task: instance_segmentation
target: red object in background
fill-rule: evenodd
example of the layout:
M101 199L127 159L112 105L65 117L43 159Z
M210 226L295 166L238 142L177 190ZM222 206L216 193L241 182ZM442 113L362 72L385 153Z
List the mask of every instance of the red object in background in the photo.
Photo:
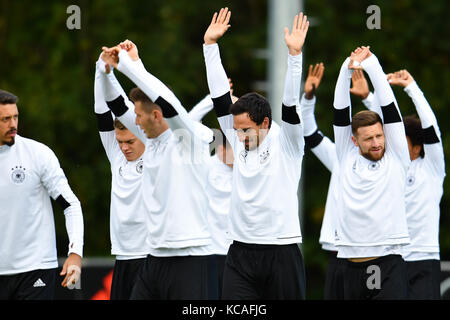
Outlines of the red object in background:
M113 270L111 270L103 279L103 288L101 289L90 298L90 300L110 300L111 285L112 281L113 274Z

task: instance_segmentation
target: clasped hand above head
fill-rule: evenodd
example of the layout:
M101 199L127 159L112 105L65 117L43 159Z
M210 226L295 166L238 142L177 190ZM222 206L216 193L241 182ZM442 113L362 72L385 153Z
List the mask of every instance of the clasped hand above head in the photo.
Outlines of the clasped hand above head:
M102 46L102 51L101 59L108 65L117 68L119 61L119 54L121 50L125 50L133 61L139 60L138 50L136 45L128 39L122 42L121 41L118 45L111 47ZM109 72L108 67L107 68L107 72Z
M372 53L370 51L370 46L362 46L357 48L351 53L350 57L350 61L348 67L350 69L355 70L362 69L361 65L361 62L371 56Z

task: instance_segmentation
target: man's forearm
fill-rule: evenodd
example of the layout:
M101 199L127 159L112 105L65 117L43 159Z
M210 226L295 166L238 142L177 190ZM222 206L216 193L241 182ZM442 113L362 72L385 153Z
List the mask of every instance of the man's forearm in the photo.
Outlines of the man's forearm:
M117 68L131 80L155 103L161 107L165 118L170 118L178 114L183 113L187 114L186 110L182 107L180 102L169 88L157 78L146 70L142 63L138 61L132 61L125 50L121 50L119 54L119 63Z
M339 126L349 126L351 123L351 102L349 89L350 89L352 71L348 69L349 58L347 58L342 65L340 71L337 81L334 94L334 100L333 104L334 108L334 125Z
M410 84L406 86L404 90L412 100L415 106L417 112L419 116L423 128L427 128L434 125L437 125L437 120L431 107L425 97L423 93L415 81Z
M380 104L381 109L383 116L384 123L386 124L398 122L402 122L400 111L397 105L392 89L380 64L378 60L373 53L370 57L362 61L361 65L368 74L374 88L375 93Z
M214 108L218 117L229 115L229 106L232 102L231 98L229 81L221 61L218 44L212 44L210 45L203 45L203 49L205 61L208 85L213 103Z
M299 111L298 109L297 112L301 112L302 116L305 139L306 141L306 137L311 135L312 134L317 130L317 126L314 114L315 105L316 101L316 97L314 95L312 99L308 99L305 94L301 98Z
M76 253L81 257L83 257L83 249L84 227L83 216L81 212L81 208L78 201L78 205L73 204L64 211L66 228L69 239L69 243L68 254L72 253Z

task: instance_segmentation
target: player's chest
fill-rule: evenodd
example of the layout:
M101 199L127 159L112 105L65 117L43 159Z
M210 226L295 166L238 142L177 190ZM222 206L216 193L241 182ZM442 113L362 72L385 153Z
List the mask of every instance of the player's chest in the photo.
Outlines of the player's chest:
M279 158L278 151L276 146L269 145L265 145L254 150L247 150L244 148L240 148L235 156L234 162L237 166L240 173L244 176L250 176L268 171L275 170L274 166L277 166Z
M127 182L131 182L141 179L144 169L144 162L142 158L135 161L129 162L125 160L120 161L116 164L114 173L118 181Z
M13 194L19 192L26 192L38 188L40 185L40 176L35 163L26 158L20 157L6 157L0 160L0 189L3 194Z

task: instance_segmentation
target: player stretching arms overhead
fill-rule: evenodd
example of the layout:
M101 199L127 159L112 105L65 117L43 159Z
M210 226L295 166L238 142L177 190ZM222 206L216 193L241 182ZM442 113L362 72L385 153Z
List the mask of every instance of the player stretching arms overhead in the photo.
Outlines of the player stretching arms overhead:
M96 63L96 68L94 89L95 93L95 114L97 118L100 138L111 166L112 179L111 185L110 225L111 253L116 256L110 295L111 300L128 300L130 296L140 270L149 251L146 240L148 232L147 221L147 215L141 193L142 189L143 155L146 147L140 140L118 120L114 118L106 103L103 93L103 86L105 81L111 81L127 102L131 105L114 75L111 67L103 61L100 57ZM139 136L144 136L143 132L135 132Z
M340 191L338 197L339 210L338 233L338 257L349 259L344 276L344 294L346 299L406 299L406 267L401 255L402 246L410 242L406 220L404 195L405 191L406 173L410 164L408 149L403 122L395 98L378 59L370 52L368 47L357 48L342 65L335 89L334 106L334 129L336 150L340 167L339 176ZM353 68L362 68L368 73L381 106L383 121L377 113L370 111L360 111L351 118L350 89L350 81ZM377 279L374 286L367 286L368 278L375 271Z
M130 41L126 41L119 46L104 50L107 63L113 66L130 78L139 88L132 99L135 105L134 112L126 105L124 99L110 81L105 83L105 98L109 107L124 125L131 130L139 127L144 130L146 136L144 140L146 147L144 159L143 186L142 196L149 216L149 230L148 241L150 252L131 295L131 299L208 299L207 284L207 258L211 253L211 238L207 218L207 198L204 192L207 174L206 162L209 157L209 143L212 139L212 130L190 119L186 111L174 94L160 81L146 70L138 55L137 47Z
M440 299L440 265L439 242L439 224L440 210L439 205L443 192L443 181L445 177L445 163L442 142L437 120L423 93L407 70L403 70L386 75L390 84L402 86L405 92L410 96L416 108L419 119L414 115L406 116L404 121L411 163L407 174L405 199L407 220L411 243L403 248L403 258L406 262L408 286L408 299ZM374 94L370 92L365 78L362 71L353 73L352 80L355 94L362 98L365 105L371 110L380 113L379 104Z
M297 244L301 242L301 237L298 210L297 188L301 173L301 164L304 150L303 127L295 109L299 104L299 99L302 65L302 48L309 24L303 13L295 17L291 32L285 27L285 39L289 52L287 59L287 69L282 111L282 121L280 125L272 121L270 105L266 99L257 93L247 93L242 96L232 105L229 82L221 61L217 42L229 28L231 12L226 8L214 14L210 25L205 33L203 46L208 84L215 111L220 125L234 152L233 180L229 226L230 234L233 241L226 258L222 299L301 299L305 297L305 284L303 260Z

